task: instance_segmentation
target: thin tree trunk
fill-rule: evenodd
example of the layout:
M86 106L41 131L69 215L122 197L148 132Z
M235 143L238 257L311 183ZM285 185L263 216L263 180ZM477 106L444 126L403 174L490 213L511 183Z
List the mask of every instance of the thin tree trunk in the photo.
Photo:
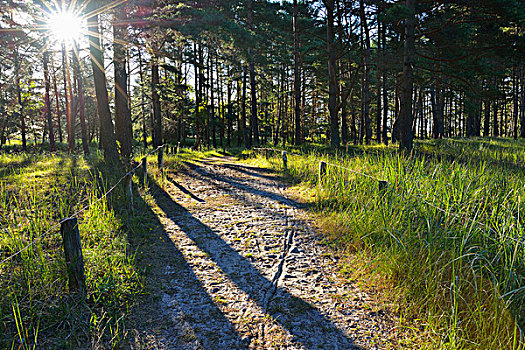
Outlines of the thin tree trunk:
M55 93L56 112L57 118L57 128L59 140L60 143L64 142L63 141L62 129L61 124L60 101L59 90L58 91L57 84L57 80L53 62L51 59L53 86Z
M368 26L365 14L364 1L360 0L360 13L361 23L362 29L364 33L364 48L364 64L363 87L363 101L362 120L364 124L363 128L365 135L365 139L366 145L370 143L372 133L371 129L370 120L370 89L369 85L370 77L370 39Z
M293 0L293 20L294 42L294 85L295 107L294 113L295 135L294 139L295 141L295 145L301 145L301 110L300 106L301 100L301 73L300 54L299 47L300 49L298 22L298 7L297 0Z
M250 140L247 128L246 120L247 122L246 109L246 104L247 82L247 78L246 67L243 67L242 95L241 104L241 122L244 141L245 147L247 148L251 148Z
M67 93L69 96L70 105L69 103L69 117L67 126L68 128L68 151L73 153L75 146L75 130L77 107L77 102L76 95L72 93L74 87L71 81L71 70L69 60L69 52L65 50L65 45L63 45L63 54L65 58L65 62L67 89Z
M54 135L53 121L52 118L50 96L50 87L49 64L49 52L46 50L43 54L44 81L45 88L44 103L44 108L49 136L50 151L55 151L56 147Z
M98 112L100 123L100 139L104 153L105 159L110 160L118 160L118 155L116 144L116 140L114 132L114 128L109 107L109 103L104 65L103 49L101 45L101 39L98 26L98 15L94 15L88 19L88 37L91 60L92 65ZM96 13L96 4L92 1L88 6L88 12L92 13Z
M79 54L78 46L75 43L75 54L73 58L73 64L74 80L76 83L76 94L78 98L78 102L77 107L79 114L80 123L81 127L81 137L82 141L83 151L85 155L89 155L90 152L89 149L87 133L87 129L85 117L85 100L83 87L82 74L80 67Z
M124 13L123 8L117 8L116 14L114 19L113 28L114 69L115 91L115 129L116 137L120 145L120 151L122 158L128 162L132 153L132 143L133 137L130 106L129 108L128 76L126 70L127 47L122 43L126 41L125 34L126 27L123 23L125 20L121 14Z
M413 59L415 52L415 37L414 33L415 21L415 6L416 0L406 0L406 6L409 13L405 21L405 29L406 37L404 46L403 65L403 76L401 86L401 93L399 119L400 125L400 141L399 148L401 151L410 152L413 146L413 136L411 127L413 118L412 109L413 72Z
M21 131L22 143L22 150L27 152L27 143L26 128L24 112L24 105L22 99L21 91L20 70L20 61L18 49L16 49L14 58L15 66L15 87L17 96L17 100L19 107L19 114Z
M147 125L146 120L145 103L144 83L145 83L144 79L143 64L141 52L141 47L136 47L138 48L139 70L140 83L141 107L142 121L142 125L143 143L145 148L147 148L148 144L147 139Z
M323 0L326 8L327 38L328 73L329 77L329 94L328 105L330 120L330 143L332 147L338 147L340 144L339 130L338 115L338 85L336 67L335 39L334 18L335 5L334 0Z
M514 74L513 75L513 135L514 139L518 139L518 110L519 92L519 88L518 90L519 83L518 76L520 73L520 71L517 65L516 65L513 70Z
M249 65L250 80L251 100L251 133L253 136L253 145L258 146L259 144L259 128L258 123L257 100L256 82L254 56L253 49L251 45L248 51ZM247 20L248 28L251 32L253 29L253 0L247 0Z

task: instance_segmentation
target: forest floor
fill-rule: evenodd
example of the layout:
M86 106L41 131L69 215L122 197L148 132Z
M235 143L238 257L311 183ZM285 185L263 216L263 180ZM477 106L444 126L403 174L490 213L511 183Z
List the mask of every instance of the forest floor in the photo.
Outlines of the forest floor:
M187 164L175 173L168 173L163 181L150 181L150 189L146 201L151 202L160 225L141 240L134 241L139 266L147 270L145 285L146 297L132 310L127 328L128 346L133 349L386 349L401 347L398 341L401 332L395 314L379 300L378 292L361 281L346 279L340 271L339 258L325 243L308 212L308 205L297 201L290 184L273 170L247 166L229 157L214 157Z

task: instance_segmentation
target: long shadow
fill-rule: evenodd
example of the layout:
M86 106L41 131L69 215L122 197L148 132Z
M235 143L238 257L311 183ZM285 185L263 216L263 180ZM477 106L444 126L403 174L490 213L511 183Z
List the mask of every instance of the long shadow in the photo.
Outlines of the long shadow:
M193 193L177 182L172 176L168 175L167 176L168 181L169 181L182 192L190 197L200 203L204 203L205 201L202 199L193 194Z
M271 180L275 180L277 176L267 175L261 174L263 168L249 167L244 166L235 164L222 164L221 166L229 169L243 173L247 175L266 179ZM279 175L278 179L283 179ZM250 169L254 171L247 170Z
M280 302L285 302L285 309L298 311L294 314L278 307L273 308L265 306L266 293L274 289L275 285L269 280L255 267L234 249L209 227L193 216L187 209L173 201L169 194L154 183L151 183L152 194L160 208L170 217L191 240L216 263L235 285L246 293L278 323L290 333L295 341L308 349L319 349L319 341L327 345L326 341L321 341L331 334L328 344L335 346L334 341L344 344L346 349L359 349L339 328L324 316L314 307L305 301L290 294L284 289L277 287L274 294ZM282 200L281 196L271 196L269 192L265 194L276 200ZM310 322L304 322L309 319L314 321L315 325ZM249 279L245 278L244 275L249 275Z
M295 208L304 208L305 205L297 202L288 198L275 193L255 188L246 184L239 182L237 178L225 175L218 175L207 171L199 167L194 169L194 171L201 176L222 182L255 195L262 196L282 204L285 204ZM268 179L277 181L277 178L268 178Z
M198 341L202 344L205 349L247 349L245 342L209 295L193 270L175 244L172 242L157 215L141 196L134 195L134 203L135 215L131 213L125 204L111 200L111 206L114 213L124 224L124 228L128 233L129 251L134 252L143 251L142 258L134 258L135 271L149 271L142 274L142 278L146 279L144 294L151 297L142 297L139 303L132 308L130 313L137 320L135 325L139 332L146 333L142 340L144 348L151 348L149 342L152 338L156 339L159 335L158 330L162 330L161 337L170 341L181 339L185 341L193 335L185 333L179 334L168 334L168 330L175 332L186 332L181 326L173 326L183 321L173 318L180 317L177 313L177 306L172 304L174 299L185 316L183 320L192 328ZM203 329L197 321L199 313L204 318L213 315L215 322L207 324L207 328ZM109 175L104 169L105 162L95 162L90 168L102 170L105 175ZM226 347L217 343L225 340L216 338L224 335L228 338ZM120 187L115 190L115 195L126 196L125 191ZM162 340L164 346L168 345L178 349L181 344L167 344ZM148 176L148 184L156 186L154 179ZM147 223L147 227L136 226L138 222ZM154 234L146 228L155 226ZM134 185L133 192L138 194L138 189ZM153 271L151 265L159 265ZM128 339L130 343L135 339ZM171 271L167 270L170 265Z

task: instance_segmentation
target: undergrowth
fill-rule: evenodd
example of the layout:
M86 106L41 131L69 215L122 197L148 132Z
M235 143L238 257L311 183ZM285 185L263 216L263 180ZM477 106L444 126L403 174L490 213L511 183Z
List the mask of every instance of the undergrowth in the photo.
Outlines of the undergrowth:
M400 156L394 148L381 146L351 147L348 155L343 152L325 153L312 148L306 153L291 148L288 153L288 175L301 184L302 193L310 194L330 243L348 257L344 270L352 277L363 272L382 285L382 291L397 301L400 320L408 327L416 326L426 335L419 340L421 348L450 349L523 349L521 328L525 325L525 250L521 199L525 194L525 142L501 139L449 140L419 142L414 153L409 157ZM268 160L260 156L251 162L283 170L281 158L276 155ZM328 164L326 176L318 183L319 159L350 169L346 170ZM387 187L380 190L378 180L388 181Z

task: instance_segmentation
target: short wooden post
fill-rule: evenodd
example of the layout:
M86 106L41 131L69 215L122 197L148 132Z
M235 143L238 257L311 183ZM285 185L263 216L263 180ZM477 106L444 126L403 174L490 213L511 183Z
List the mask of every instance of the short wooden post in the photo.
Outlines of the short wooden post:
M163 175L163 169L164 151L164 146L158 148L157 161L158 159L158 166L160 170L161 175Z
M320 186L322 182L322 178L326 175L327 166L327 163L323 161L320 161L319 164L319 175L318 182Z
M125 187L126 195L128 198L130 202L130 210L133 215L133 200L132 181L132 174L127 174L125 180Z
M86 288L84 270L84 266L80 236L78 226L77 218L69 218L61 221L61 229L60 229L63 240L63 244L68 273L69 285L69 289L70 293L77 293L85 296Z
M142 158L142 162L143 180L143 184L146 189L148 184L147 171L147 157L143 157L145 158Z
M269 150L265 148L264 150L265 158L268 159L269 157Z
M178 154L180 151L180 142L178 142L177 145L176 153Z
M388 185L388 182L386 181L380 180L379 183L379 192L382 192L386 190Z
M282 151L282 156L284 169L287 170L287 156L286 151Z
M347 142L346 145L346 153L348 153L349 145L351 143Z

